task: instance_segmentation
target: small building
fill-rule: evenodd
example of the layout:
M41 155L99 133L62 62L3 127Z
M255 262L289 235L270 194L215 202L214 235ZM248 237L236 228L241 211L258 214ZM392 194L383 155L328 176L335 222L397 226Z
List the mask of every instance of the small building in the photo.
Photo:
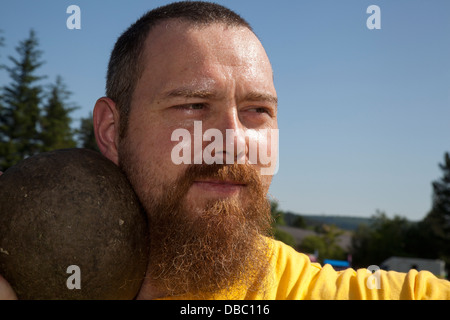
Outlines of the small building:
M445 262L441 260L435 259L427 259L415 258L399 257L393 256L382 262L381 269L387 270L391 270L401 272L407 272L412 269L416 269L419 271L426 270L441 278L445 278Z

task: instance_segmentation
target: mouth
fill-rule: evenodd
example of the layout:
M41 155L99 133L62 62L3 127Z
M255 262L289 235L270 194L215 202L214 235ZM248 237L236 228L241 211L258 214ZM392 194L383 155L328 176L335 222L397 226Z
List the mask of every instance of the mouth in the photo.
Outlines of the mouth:
M210 193L214 193L220 195L226 196L230 196L241 191L242 189L246 187L246 184L240 182L228 180L216 180L212 179L210 180L198 180L194 181L193 186L194 188L198 188L201 192Z

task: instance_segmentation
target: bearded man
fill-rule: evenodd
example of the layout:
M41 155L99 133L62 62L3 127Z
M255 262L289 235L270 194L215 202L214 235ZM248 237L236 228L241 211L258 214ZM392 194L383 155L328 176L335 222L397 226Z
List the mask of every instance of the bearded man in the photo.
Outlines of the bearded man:
M178 2L149 11L119 37L111 54L107 75L106 96L99 99L94 107L94 125L97 143L101 152L124 171L147 212L150 226L151 248L147 273L137 299L176 298L199 299L450 299L450 283L427 272L411 271L407 274L379 271L375 275L364 269L335 272L329 265L322 266L310 262L307 256L270 237L271 217L267 194L273 176L261 172L274 164L262 161L260 152L252 161L250 154L252 145L265 150L274 162L278 146L273 135L260 133L277 131L277 98L271 65L262 45L248 23L233 11L216 4L204 2ZM190 163L174 163L173 152L181 141L174 134L178 130L187 130L194 139L181 142L192 154L182 157ZM221 132L226 141L214 141L215 148L208 150L210 130ZM217 161L211 164L202 157L206 148ZM0 284L0 296L6 285L4 279ZM201 122L202 133L194 129ZM194 146L200 134L201 145Z
M265 237L270 227L270 208L266 197L272 176L259 174L263 166L260 162L249 165L247 160L250 144L267 145L267 135L247 134L263 129L277 129L277 98L272 79L272 69L265 51L248 24L236 14L215 4L186 2L170 5L150 12L134 24L118 39L110 60L107 81L107 97L99 99L94 109L94 120L98 145L102 153L121 167L129 179L148 214L151 240L151 256L146 281L139 297L145 298L159 296L189 293L200 297L223 290L230 293L235 285L256 289L262 286L269 266L270 247ZM172 151L178 142L171 139L174 131L181 128L188 130L194 137L194 123L201 121L202 130L215 129L226 134L226 130L233 130L233 139L214 150L214 156L223 158L222 164L195 163L195 147L191 164L173 164ZM202 139L200 152L208 146ZM239 153L238 145L248 146ZM233 162L224 161L231 153Z

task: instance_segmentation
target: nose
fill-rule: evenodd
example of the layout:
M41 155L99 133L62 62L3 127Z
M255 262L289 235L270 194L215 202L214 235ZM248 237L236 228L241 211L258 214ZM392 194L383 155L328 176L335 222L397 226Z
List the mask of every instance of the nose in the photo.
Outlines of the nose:
M216 123L217 128L222 134L223 138L222 149L216 149L216 156L222 156L223 163L230 164L243 164L246 162L248 151L248 147L246 139L245 128L241 122L236 108L231 108L221 113Z

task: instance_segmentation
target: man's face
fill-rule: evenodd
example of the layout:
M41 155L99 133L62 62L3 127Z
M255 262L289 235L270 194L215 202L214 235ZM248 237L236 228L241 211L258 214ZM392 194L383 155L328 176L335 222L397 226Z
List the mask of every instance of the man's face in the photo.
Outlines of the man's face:
M150 32L143 56L144 69L133 94L126 137L119 143L119 162L127 174L135 190L149 214L150 222L165 220L164 213L151 211L164 211L166 207L182 209L182 219L186 219L185 226L199 217L205 209L231 212L230 217L239 209L244 216L250 209L263 211L263 203L271 181L271 175L261 175L262 164L242 165L235 170L215 172L217 166L198 172L194 169L193 180L178 194L168 200L168 194L181 187L177 185L190 167L205 168L205 165L194 164L195 150L195 123L201 120L202 133L209 129L218 129L224 138L223 145L214 151L225 158L230 146L225 144L226 130L234 130L234 144L244 143L247 147L244 153L234 150L235 161L244 159L248 162L249 145L254 142L271 153L270 135L258 134L259 129L277 129L276 107L276 93L273 83L272 69L262 45L250 30L240 27L230 27L220 24L196 28L185 23L172 21L158 25ZM173 163L172 150L180 141L171 139L175 129L185 129L191 133L191 165ZM212 141L202 141L202 150ZM230 224L237 219L231 218L224 224ZM155 219L156 214L164 215L162 219ZM237 236L235 241L246 242ZM214 220L217 225L223 220ZM154 228L163 228L159 224Z
M186 165L175 165L171 158L171 151L179 141L171 141L171 135L175 129L184 128L194 135L194 121L201 121L203 132L210 128L221 130L225 138L225 129L277 129L276 112L276 104L267 97L276 97L271 66L263 48L254 34L246 28L227 28L220 24L198 29L190 28L184 23L169 23L166 30L166 23L156 26L147 42L143 59L145 68L137 84L132 100L126 142L128 150L133 151L133 157L147 170L151 171L155 180L151 184L153 196L161 196L162 186L174 181L186 169ZM241 186L230 184L226 185L197 181L188 192L187 202L202 204L204 200L219 197L240 196L243 202L245 193ZM267 192L270 183L271 176L263 176L262 181ZM265 137L255 135L254 139L263 140ZM259 172L261 165L254 165ZM244 139L241 134L237 139ZM268 141L257 141L263 144ZM194 149L192 138L192 154ZM204 142L203 147L210 143Z

